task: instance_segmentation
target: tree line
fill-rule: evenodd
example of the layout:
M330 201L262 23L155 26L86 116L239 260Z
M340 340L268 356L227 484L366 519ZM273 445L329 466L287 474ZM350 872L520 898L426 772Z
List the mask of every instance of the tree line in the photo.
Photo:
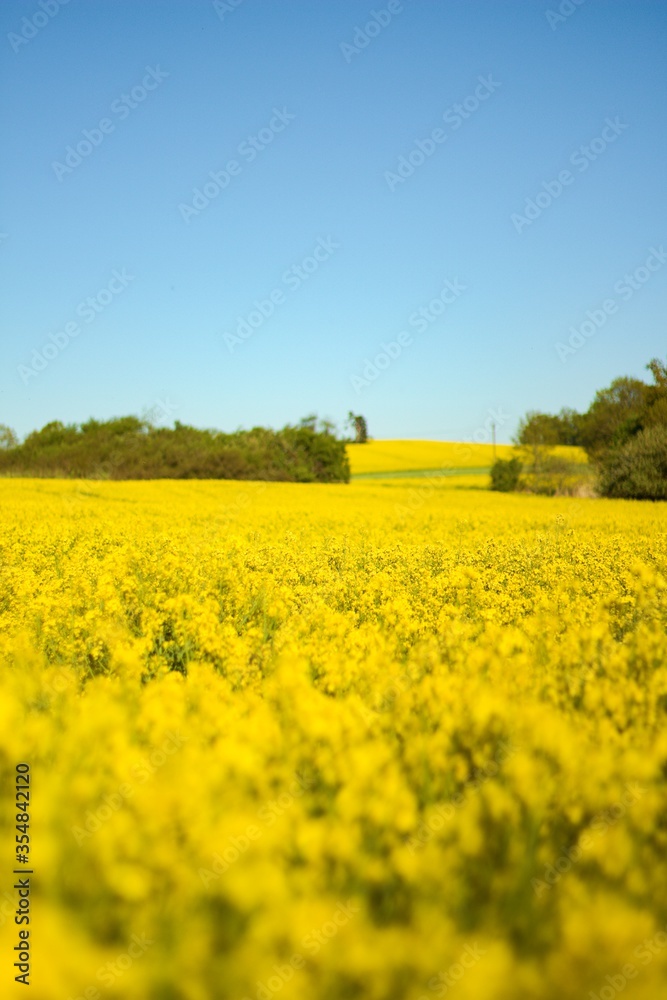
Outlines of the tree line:
M517 488L522 470L529 461L533 474L553 463L552 450L557 445L576 446L584 449L596 475L598 492L603 496L654 500L667 499L667 366L659 359L652 359L646 367L652 377L652 382L626 376L617 378L608 387L598 391L587 411L580 413L570 408L563 408L556 415L530 410L521 421L514 442L522 451L523 463L518 455L508 463L496 463L495 476L497 489Z
M87 478L124 480L131 479L179 479L208 478L305 482L349 482L350 472L345 439L337 437L332 424L313 415L294 426L288 425L281 430L256 427L231 433L192 427L176 421L173 428L155 426L147 420L131 416L102 421L91 419L80 425L52 421L20 442L10 428L0 424L0 475L12 476Z

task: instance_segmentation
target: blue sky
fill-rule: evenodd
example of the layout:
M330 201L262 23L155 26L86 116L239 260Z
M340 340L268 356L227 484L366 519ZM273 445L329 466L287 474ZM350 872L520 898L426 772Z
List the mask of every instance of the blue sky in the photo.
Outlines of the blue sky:
M0 12L4 100L0 209L0 420L24 434L54 418L68 422L150 411L157 420L231 429L261 424L278 427L313 412L342 424L349 410L365 414L372 437L483 440L491 414L506 442L527 409L586 408L595 391L622 373L643 376L648 359L665 355L667 268L666 4L641 0L377 0L68 0L4 0Z

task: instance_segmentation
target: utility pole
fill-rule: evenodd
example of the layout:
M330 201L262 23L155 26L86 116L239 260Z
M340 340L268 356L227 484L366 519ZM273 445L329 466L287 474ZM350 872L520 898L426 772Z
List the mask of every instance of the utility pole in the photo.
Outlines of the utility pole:
M494 463L496 460L496 425L494 421L491 426L492 426L492 431L493 453L493 457Z

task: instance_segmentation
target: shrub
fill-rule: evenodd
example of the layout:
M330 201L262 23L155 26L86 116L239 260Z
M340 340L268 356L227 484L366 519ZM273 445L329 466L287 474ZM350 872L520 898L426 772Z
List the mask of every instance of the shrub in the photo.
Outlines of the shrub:
M520 485L525 491L544 496L594 496L594 473L592 467L586 464L573 462L562 456L554 454L545 454L537 467L533 466L524 476Z
M600 478L600 491L605 497L657 500L667 500L667 426L660 424L642 430L623 446L607 455L602 464Z
M349 482L350 472L345 443L326 430L320 432L312 421L278 431L258 427L229 434L214 430L202 430L176 422L174 429L154 427L134 416L105 421L91 420L81 426L53 422L29 435L21 445L0 449L0 475L43 476L127 480L131 479L192 478L263 480L303 482Z
M522 464L516 457L509 460L497 459L491 470L491 490L507 492L517 489L520 475L522 470Z

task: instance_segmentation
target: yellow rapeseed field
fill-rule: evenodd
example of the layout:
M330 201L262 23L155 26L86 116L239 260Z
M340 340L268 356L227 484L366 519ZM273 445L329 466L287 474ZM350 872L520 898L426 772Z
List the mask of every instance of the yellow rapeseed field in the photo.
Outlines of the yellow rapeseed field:
M346 486L171 481L136 483L0 480L0 760L2 768L0 935L4 989L20 937L17 816L29 815L31 986L8 987L2 995L48 1000L429 1000L609 1000L621 992L633 1000L660 1000L667 987L667 505L496 494L442 479L353 482ZM29 811L15 814L16 764L31 769ZM365 465L353 455L353 470L382 471L369 450Z
M418 470L443 470L466 468L485 468L491 466L493 459L493 447L487 444L408 440L374 440L361 445L355 444L347 445L352 475L399 472ZM498 445L497 458L509 458L515 449L508 445Z
M420 470L448 472L453 470L487 468L493 464L494 448L489 444L409 440L374 440L361 445L355 444L347 445L352 475L385 474ZM582 448L559 446L549 450L552 454L576 463L584 463L588 460ZM496 445L496 458L507 459L513 457L516 449L510 445Z

